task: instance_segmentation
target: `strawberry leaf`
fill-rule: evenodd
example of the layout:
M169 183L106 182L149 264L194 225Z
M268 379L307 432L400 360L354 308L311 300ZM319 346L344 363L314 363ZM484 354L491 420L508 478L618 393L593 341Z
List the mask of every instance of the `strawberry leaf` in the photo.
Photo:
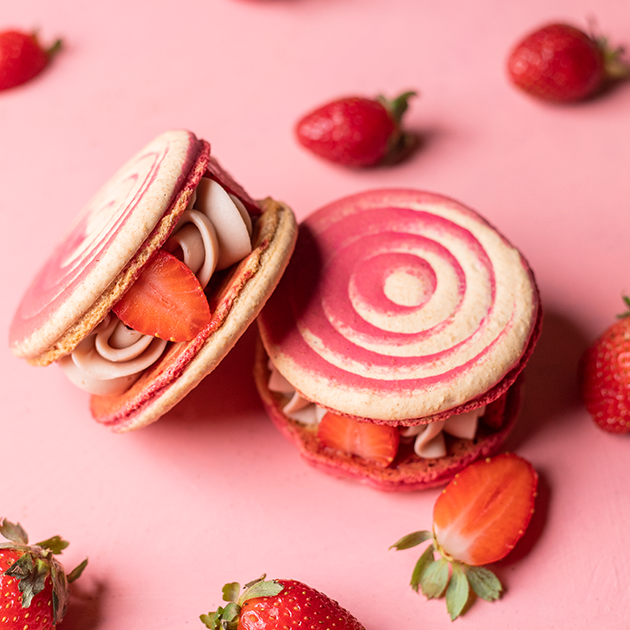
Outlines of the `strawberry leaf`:
M208 628L212 630L219 630L221 627L221 614L223 610L220 606L219 610L205 614L200 615L200 619L204 625Z
M618 320L619 319L623 319L629 316L630 316L630 297L623 295L625 296L622 296L623 301L626 307L626 311L622 313L617 315Z
M54 536L46 540L35 544L45 549L52 551L53 554L61 554L64 549L68 547L69 543L61 538L60 536Z
M28 553L26 553L19 558L11 567L5 571L4 575L15 578L19 580L22 580L28 577L33 571L34 565L32 556Z
M24 553L5 573L5 575L16 578L19 582L19 590L22 594L22 608L28 608L31 604L33 597L43 590L45 585L45 581L49 573L49 568L47 564L40 559L34 560L30 553Z
M390 549L394 548L400 550L408 549L418 545L432 538L432 533L426 530L414 532L401 538L397 542L390 546Z
M420 580L420 584L423 594L429 599L441 597L447 585L449 578L449 562L443 558L438 559L440 560L430 562L423 572Z
M451 621L454 621L462 612L468 600L470 592L470 587L465 573L460 564L454 562L452 565L452 574L446 592L446 600L447 610L450 615Z
M393 100L388 99L382 95L377 96L377 100L387 108L395 122L399 125L404 114L408 108L408 102L410 98L417 96L416 91L408 91L401 94Z
M223 596L223 600L229 602L233 602L237 601L240 591L240 584L236 582L232 582L224 585L222 589Z
M28 536L26 532L19 523L15 524L5 519L0 522L0 534L5 538L19 545L28 545Z
M475 567L465 566L464 569L467 579L474 592L482 599L489 601L494 601L499 598L503 589L499 580L493 572L483 567Z
M67 581L70 583L74 581L80 577L83 571L86 567L88 563L88 559L87 558L82 562L70 572L67 576Z
M239 617L241 608L238 604L234 602L230 602L224 609L222 616L223 621L227 622L228 626L236 620L237 622Z
M412 573L410 584L413 590L417 592L425 570L428 565L434 561L434 547L432 543L420 557L416 564Z
M259 581L252 585L243 595L239 601L241 605L246 601L253 598L262 597L274 596L280 593L284 587L280 584L272 580L267 581Z

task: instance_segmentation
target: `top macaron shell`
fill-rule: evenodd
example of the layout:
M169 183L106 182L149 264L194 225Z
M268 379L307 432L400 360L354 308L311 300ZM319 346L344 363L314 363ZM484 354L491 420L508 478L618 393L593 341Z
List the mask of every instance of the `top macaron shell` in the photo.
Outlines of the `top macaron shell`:
M168 132L157 137L121 168L84 208L28 289L14 317L10 332L10 345L16 355L29 359L36 357L47 350L73 323L83 315L113 282L149 237L184 185L202 149L202 143L189 131L178 130Z
M503 378L515 379L523 365L522 356L529 353L539 318L539 299L533 276L521 253L474 211L440 195L410 190L374 190L348 197L322 208L303 222L293 259L282 281L259 318L262 340L275 366L305 398L340 413L392 424L411 424L458 408L492 390L505 391Z

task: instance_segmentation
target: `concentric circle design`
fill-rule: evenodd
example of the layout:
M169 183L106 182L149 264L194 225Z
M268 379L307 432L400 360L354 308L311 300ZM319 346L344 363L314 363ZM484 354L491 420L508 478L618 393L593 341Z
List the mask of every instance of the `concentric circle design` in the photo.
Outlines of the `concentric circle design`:
M531 273L520 253L476 213L449 199L437 195L406 190L383 190L359 194L332 204L310 216L302 225L297 247L289 271L261 315L261 333L270 356L280 371L305 397L344 413L379 420L405 421L440 413L468 402L492 388L520 362L536 321L539 301Z
M185 131L172 131L157 137L118 171L87 205L74 222L63 241L56 248L27 291L14 318L10 334L11 344L18 355L28 357L35 356L43 351L86 311L117 276L141 246L167 210L192 167L199 150L199 142L192 133Z

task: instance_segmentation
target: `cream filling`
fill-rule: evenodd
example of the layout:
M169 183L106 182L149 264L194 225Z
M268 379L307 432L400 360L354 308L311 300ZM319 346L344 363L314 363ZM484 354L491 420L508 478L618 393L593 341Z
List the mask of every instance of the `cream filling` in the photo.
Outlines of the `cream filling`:
M215 270L226 268L243 259L251 252L252 221L245 207L239 199L228 193L216 181L203 177L187 208L164 246L165 251L178 253L183 262L197 277L202 287L206 287ZM167 346L167 341L130 329L111 311L102 322L79 344L72 353L61 358L58 362L69 379L77 386L92 394L101 395L114 395L123 393L140 377L141 373L160 358Z
M420 425L400 428L401 437L414 439L414 451L417 456L424 459L445 457L447 453L444 433L460 438L474 439L478 425L478 420L485 413L485 406L460 414L455 414L443 420ZM303 398L269 360L270 377L268 383L270 391L290 396L289 400L282 408L282 412L288 417L306 426L316 426L321 420L325 414L326 410Z

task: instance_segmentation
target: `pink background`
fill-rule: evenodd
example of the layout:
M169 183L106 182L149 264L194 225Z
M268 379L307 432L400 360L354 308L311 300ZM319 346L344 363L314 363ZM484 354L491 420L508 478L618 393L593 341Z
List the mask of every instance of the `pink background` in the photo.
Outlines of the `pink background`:
M507 447L532 461L541 476L538 508L529 532L511 555L494 567L508 589L501 602L477 602L457 623L460 628L630 628L628 526L630 515L628 472L629 437L606 435L594 426L578 399L574 373L580 352L621 310L620 294L629 291L630 82L596 101L572 107L547 106L516 92L505 79L505 56L515 40L539 23L559 18L584 25L591 16L614 41L630 43L629 5L621 0L530 0L526 3L483 0L472 2L405 0L110 0L106 2L24 0L2 3L2 26L37 27L44 42L62 35L66 47L46 73L24 87L0 93L0 210L4 237L0 265L4 299L0 322L4 336L24 289L75 214L117 167L159 132L176 127L189 128L212 143L214 152L254 197L272 195L289 203L300 218L328 201L372 187L408 186L447 194L480 211L523 251L538 276L546 313L542 338L528 369L527 397L521 420ZM391 552L387 547L405 533L429 527L437 490L405 495L386 494L325 476L305 466L264 415L250 376L254 334L250 330L216 372L160 422L134 435L112 435L89 418L87 395L73 388L56 367L41 370L0 352L2 383L2 482L0 513L25 525L35 541L59 532L73 543L63 556L69 569L88 554L91 566L75 586L72 607L62 627L69 630L202 628L196 616L220 604L220 587L229 580L248 581L262 574L300 579L336 597L370 629L451 628L443 601L427 602L407 587L417 551ZM392 95L410 87L422 92L410 109L407 125L423 137L422 148L399 167L356 172L326 164L303 151L294 140L291 126L302 113L330 98L350 93Z

